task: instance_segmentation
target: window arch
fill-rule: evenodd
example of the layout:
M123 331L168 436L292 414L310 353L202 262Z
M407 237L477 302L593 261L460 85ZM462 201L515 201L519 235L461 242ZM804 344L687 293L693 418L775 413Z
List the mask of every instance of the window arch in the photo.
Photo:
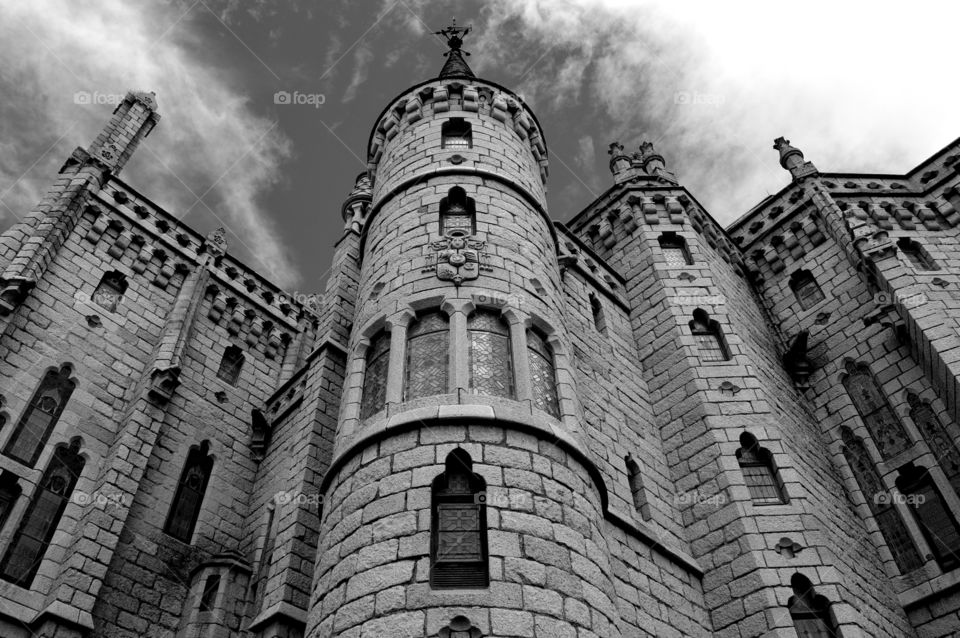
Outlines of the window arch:
M598 298L594 293L590 293L589 297L594 324L595 328L600 334L605 335L607 334L607 329L604 310L602 304Z
M535 407L548 413L556 418L560 418L559 401L557 386L554 354L545 337L535 329L528 329L527 334L527 345L533 403Z
M695 339L700 360L704 362L713 362L726 361L730 359L730 354L718 322L709 318L708 313L699 308L693 311L693 318L688 324Z
M646 498L646 494L641 470L639 466L629 453L624 459L628 476L629 484L635 509L641 516L643 520L648 521L652 518L649 505Z
M407 400L446 393L448 388L449 344L449 334L448 317L442 311L433 311L421 315L410 327L407 334L406 351L406 369L404 395Z
M902 519L893 504L889 494L861 438L855 436L849 427L841 426L842 451L869 509L875 520L900 572L905 574L920 567L922 563L919 553Z
M800 574L795 574L791 579L791 584L794 594L788 601L788 607L795 628L799 638L837 638L838 635L830 611L830 603L824 596L816 594L811 582L804 576Z
M898 240L897 245L903 255L911 264L916 271L926 271L939 270L939 267L926 251L921 244L907 237L902 237Z
M960 527L941 495L932 477L926 468L909 463L900 469L896 484L899 491L907 497L907 504L910 508L940 567L945 570L950 570L960 566Z
M23 413L4 449L4 454L24 464L33 467L61 415L67 402L76 386L75 381L70 377L72 370L69 364L64 364L59 370L53 369L48 370Z
M776 469L772 455L767 449L760 446L757 440L752 434L745 432L740 436L741 447L737 450L736 455L739 464L752 500L755 505L780 504L787 502L784 488Z
M381 329L371 340L366 353L363 381L360 418L365 419L383 409L386 401L386 392L390 353L390 332Z
M953 438L948 432L945 427L937 417L928 401L921 401L917 395L911 392L907 396L907 401L911 408L909 415L936 456L943 471L954 490L960 497L960 453Z
M21 587L29 588L68 504L73 490L85 464L85 459L80 453L80 440L76 437L69 446L62 444L57 446L40 482L33 494L27 510L0 566L0 577Z
M430 585L434 588L483 588L489 585L485 487L485 479L472 472L472 459L468 453L459 448L450 453L446 459L444 472L436 477L432 483L431 560Z
M209 443L205 440L199 447L195 446L191 447L170 508L164 529L167 534L185 543L190 543L201 509L202 503L213 465L213 458L209 453Z
M802 309L809 310L825 299L825 295L810 271L802 269L796 271L791 275L789 285Z
M476 232L476 218L475 203L473 198L467 197L464 189L458 186L454 186L448 192L448 196L440 200L440 229L441 235L461 236L472 235Z
M471 314L468 320L469 354L470 360L470 389L477 394L515 398L514 369L511 348L510 329L498 312L482 309Z
M441 149L461 150L472 148L472 129L471 124L462 118L450 118L443 122L442 127Z
M128 287L128 283L125 276L121 273L117 271L111 271L104 274L93 295L93 301L101 307L110 312L115 312L120 302Z
M680 266L691 265L694 263L686 242L685 238L672 231L668 231L661 234L658 238L658 242L665 257L667 266Z
M230 345L226 348L222 357L217 374L217 377L232 385L236 385L240 375L245 359L243 352L239 347Z
M889 404L879 385L874 378L868 366L861 363L847 362L846 367L847 372L842 381L844 386L866 426L880 453L882 458L887 459L906 450L910 443L903 425Z

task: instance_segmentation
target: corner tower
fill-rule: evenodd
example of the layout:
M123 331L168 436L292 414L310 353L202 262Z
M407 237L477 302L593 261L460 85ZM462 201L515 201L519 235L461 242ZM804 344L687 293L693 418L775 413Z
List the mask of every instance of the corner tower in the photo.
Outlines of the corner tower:
M440 76L410 88L389 104L378 118L367 146L372 199L362 218L357 310L351 333L344 394L331 467L323 480L324 511L308 628L308 636L455 635L508 635L529 624L528 635L574 635L576 626L555 609L575 604L598 635L619 636L609 557L597 521L602 520L603 489L584 448L565 328L556 231L546 211L547 152L543 132L532 111L511 90L474 76L460 47L468 29L453 26L440 32L450 47Z

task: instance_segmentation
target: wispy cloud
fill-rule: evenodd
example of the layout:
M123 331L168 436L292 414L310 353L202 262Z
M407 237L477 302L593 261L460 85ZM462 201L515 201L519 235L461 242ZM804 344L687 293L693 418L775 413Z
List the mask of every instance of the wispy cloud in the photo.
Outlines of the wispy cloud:
M145 4L114 0L62 2L38 0L27 3L0 3L0 86L5 98L0 104L0 136L4 144L0 162L0 192L10 189L2 201L19 216L33 205L73 146L87 146L109 117L113 101L128 89L157 91L162 121L126 168L124 177L176 215L189 214L191 224L209 227L223 223L231 233L231 248L286 286L297 282L299 275L259 199L281 180L280 164L290 155L290 145L275 123L254 113L246 96L231 84L229 71L206 65L197 54L205 45L191 34L191 22L204 12L213 19L204 4ZM21 175L58 136L69 130L69 134L20 181ZM91 105L77 104L74 97L79 91L91 95ZM199 204L194 196L210 189Z
M345 89L341 98L344 103L352 101L356 96L357 91L360 87L367 79L369 66L374 57L373 52L369 46L365 44L361 44L355 48L353 55L353 69L349 85Z

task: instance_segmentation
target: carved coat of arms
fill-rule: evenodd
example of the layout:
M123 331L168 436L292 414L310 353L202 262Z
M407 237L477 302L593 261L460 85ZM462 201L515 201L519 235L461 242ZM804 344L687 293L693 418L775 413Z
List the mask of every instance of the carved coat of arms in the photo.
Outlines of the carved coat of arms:
M451 281L458 287L462 282L477 279L480 271L490 269L484 264L485 254L483 250L487 242L453 231L440 240L431 243L430 248L435 251L435 264L423 270L426 272L435 269L437 277L442 280Z

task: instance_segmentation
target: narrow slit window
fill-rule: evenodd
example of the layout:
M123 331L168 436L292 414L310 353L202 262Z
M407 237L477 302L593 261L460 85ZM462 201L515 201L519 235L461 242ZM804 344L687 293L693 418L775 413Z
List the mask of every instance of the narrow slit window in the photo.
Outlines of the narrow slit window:
M607 328L603 306L599 299L595 294L591 293L589 297L595 329L602 335L607 335Z
M200 513L203 500L213 465L213 458L208 454L209 446L205 440L200 447L192 447L178 483L177 488L164 529L167 534L185 543L190 543Z
M85 464L85 459L79 454L79 440L74 440L69 447L65 445L57 446L46 470L32 497L28 508L0 566L0 577L20 587L29 588L39 568L45 553L58 527L62 516L69 502L73 490Z
M748 433L743 433L740 438L741 448L735 453L754 505L782 504L786 502L783 486L776 470L771 453L765 448L761 447L755 437Z
M559 403L554 354L545 337L538 330L530 329L527 333L527 344L532 393L534 406L556 418L560 417Z
M430 583L432 588L445 589L486 588L489 584L485 487L483 478L472 472L472 460L468 453L458 448L446 457L445 471L434 479L432 486L431 529L431 560Z
M692 265L693 261L684 238L674 232L664 232L658 239L659 244L664 255L668 266L681 266Z
M128 283L124 275L116 271L111 271L104 274L93 295L93 300L96 304L109 312L116 312L128 287Z
M77 384L70 378L73 369L67 364L58 369L48 370L23 413L4 449L4 454L24 464L32 467L36 462L61 415L67 402Z
M446 393L448 388L449 340L449 325L447 315L439 310L421 316L411 325L407 335L407 349L404 400L409 400Z
M450 150L464 150L472 148L472 131L471 124L462 118L450 118L443 123L442 128L442 148Z
M647 499L641 469L632 456L628 454L625 458L625 462L634 508L641 516L642 520L648 521L652 518L649 505Z
M214 610L216 603L216 599L220 586L221 579L219 575L209 575L205 582L200 600L199 609L200 612L208 612Z
M469 351L470 355L471 389L476 394L514 398L515 394L514 375L509 327L498 313L487 310L478 310L471 315L468 321Z
M866 364L848 362L845 367L847 372L842 381L845 388L866 426L883 459L888 459L906 450L910 443L902 423L890 405L885 395Z
M897 245L903 255L917 271L931 271L940 269L936 263L919 243L906 237L904 237L897 241Z
M242 351L239 347L233 346L229 346L225 350L221 360L217 375L222 380L232 385L236 385L238 381L245 359Z
M792 273L789 284L799 304L804 311L812 308L825 299L825 296L812 274L807 270L800 270Z
M706 312L699 308L693 312L693 319L688 323L697 346L698 354L702 362L717 362L730 360L730 356L718 322L710 319Z
M386 331L381 331L372 338L366 354L361 403L361 419L367 418L383 409L385 405L390 351L390 333Z

